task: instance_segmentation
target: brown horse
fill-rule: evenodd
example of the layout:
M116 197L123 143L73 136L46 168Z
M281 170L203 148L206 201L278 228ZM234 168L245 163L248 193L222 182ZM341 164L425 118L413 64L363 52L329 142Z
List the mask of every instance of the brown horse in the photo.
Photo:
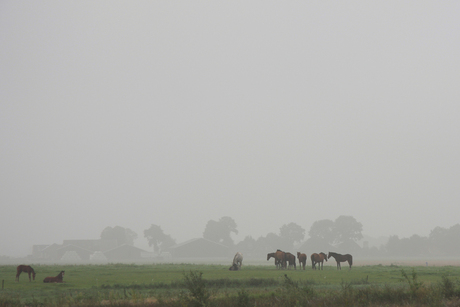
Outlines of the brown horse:
M349 265L349 269L351 269L353 261L352 256L353 255L347 254L344 255L332 252L329 252L327 258L333 257L336 260L337 264L337 270L341 270L341 266L340 262L344 262L347 261Z
M63 278L65 271L61 271L56 277L47 277L42 281L45 283L63 283Z
M321 271L323 268L323 261L328 259L325 253L321 252L319 254L315 253L314 253L311 255L312 269L316 269L316 264L319 263L319 267L318 267Z
M297 256L299 263L301 269L303 264L303 269L305 270L306 261L307 257L306 254L298 252L297 251Z
M286 268L287 261L286 257L286 253L278 249L275 253L275 258L278 263L279 267L282 268Z
M33 280L35 280L35 278L36 274L34 270L31 266L27 265L19 265L17 268L16 281L20 282L19 281L19 275L23 272L28 273L29 279L30 282L31 280L31 273L33 277Z
M295 255L294 255L289 252L287 252L288 253L285 253L286 257L286 261L289 263L289 267L290 269L293 265L295 270L296 268L296 259Z

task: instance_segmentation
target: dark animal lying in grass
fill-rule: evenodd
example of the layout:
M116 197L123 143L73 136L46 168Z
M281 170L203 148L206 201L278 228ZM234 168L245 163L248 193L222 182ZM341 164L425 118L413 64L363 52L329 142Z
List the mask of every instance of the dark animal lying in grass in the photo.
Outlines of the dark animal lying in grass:
M47 277L42 281L45 283L64 283L63 278L65 271L61 271L56 277Z

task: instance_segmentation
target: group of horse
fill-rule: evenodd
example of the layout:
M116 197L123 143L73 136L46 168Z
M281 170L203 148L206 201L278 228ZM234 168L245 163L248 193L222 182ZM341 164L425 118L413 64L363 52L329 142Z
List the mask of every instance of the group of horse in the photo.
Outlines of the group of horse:
M275 253L271 253L267 254L267 261L272 258L276 259L275 260L275 264L277 268L289 268L294 267L295 270L296 268L296 257L292 254L289 252L285 252L278 249ZM302 264L299 260L299 263L302 267Z
M336 260L337 264L337 270L341 270L341 262L348 262L349 266L349 269L351 269L353 262L352 255L348 254L343 255L333 252L329 252L327 256L324 252L310 254L312 255L310 257L312 264L312 269L316 269L316 264L318 264L318 269L322 271L324 261L328 262L328 259L332 257ZM275 264L276 268L281 269L289 269L293 267L296 269L296 257L289 252L285 252L278 249L276 252L267 254L267 261L272 258L276 259L275 260ZM237 252L233 259L232 266L228 269L231 271L235 271L240 270L242 265L243 257L242 253ZM307 255L304 253L297 252L297 257L301 270L302 268L305 270L307 259Z
M348 262L350 270L353 262L352 255L348 254L343 255L333 252L329 252L327 256L324 252L310 254L310 258L312 265L312 269L316 269L316 264L318 264L318 269L322 270L324 261L328 262L328 259L332 257L336 260L337 264L337 270L341 269L341 262ZM280 269L284 269L294 267L296 270L296 258L292 253L282 251L278 249L275 253L267 253L267 261L272 258L276 259L275 260L275 266ZM302 268L305 270L307 259L307 255L304 253L297 252L297 257L301 270Z
M19 277L22 272L27 273L29 277L29 281L31 281L31 274L34 281L35 279L36 273L32 267L28 265L19 265L17 268L16 281L20 282L19 281ZM61 271L57 276L53 277L47 277L42 281L45 283L63 283L63 277L65 273L65 271Z

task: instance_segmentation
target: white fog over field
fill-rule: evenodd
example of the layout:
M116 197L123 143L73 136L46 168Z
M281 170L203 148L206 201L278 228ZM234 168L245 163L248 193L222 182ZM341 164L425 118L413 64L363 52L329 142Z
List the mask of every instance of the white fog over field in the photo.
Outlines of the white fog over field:
M227 216L235 220L239 234L231 236L236 243L251 235L254 239L280 230L283 225L293 222L308 231L315 221L350 215L363 225L362 234L373 237L428 235L436 226L447 228L459 223L460 185L460 2L406 1L305 1L299 2L231 1L206 2L192 1L5 1L0 1L0 234L0 255L19 257L31 254L33 244L51 244L73 239L98 239L107 225L127 227L138 235L134 245L149 249L143 232L154 223L179 243L202 236L208 221Z

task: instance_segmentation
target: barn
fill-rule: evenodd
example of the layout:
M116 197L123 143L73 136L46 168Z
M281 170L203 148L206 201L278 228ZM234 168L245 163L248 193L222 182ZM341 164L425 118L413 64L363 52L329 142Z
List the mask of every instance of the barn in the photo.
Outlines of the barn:
M106 257L108 261L117 261L136 260L141 259L143 254L148 253L148 252L144 250L130 245L124 244L122 245L107 251L103 252L104 256Z
M173 258L210 258L231 257L232 253L230 251L229 247L219 243L203 238L195 238L170 247L165 251L170 253Z
M93 251L70 244L61 247L57 249L55 255L54 253L54 257L56 257L56 260L69 261L67 262L88 261L90 257L90 256L93 252ZM73 256L70 258L69 254Z

